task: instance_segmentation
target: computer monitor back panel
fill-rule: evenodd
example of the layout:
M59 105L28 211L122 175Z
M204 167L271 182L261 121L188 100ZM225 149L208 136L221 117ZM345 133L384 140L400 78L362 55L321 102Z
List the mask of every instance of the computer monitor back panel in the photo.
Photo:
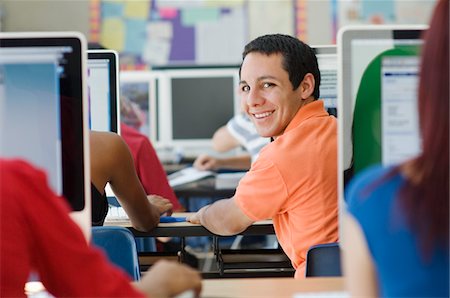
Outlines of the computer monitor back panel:
M86 46L84 38L80 33L0 33L0 156L8 158L21 158L46 171L51 188L58 194L65 197L73 210L72 215L83 230L85 234L89 235L91 221L90 206L90 179L89 150L85 88L83 83Z
M118 133L119 125L119 101L118 96L119 92L118 75L118 55L116 51L110 50L88 50L87 73L89 112L89 126L91 130L104 131L109 131Z
M426 26L360 26L356 27L345 27L339 31L338 38L339 75L338 82L339 98L338 102L339 178L339 192L340 202L344 202L345 185L352 177L373 164L382 164L386 166L395 165L415 156L420 152L420 140L417 111L417 88L419 79L420 59L420 53L422 42L421 35Z

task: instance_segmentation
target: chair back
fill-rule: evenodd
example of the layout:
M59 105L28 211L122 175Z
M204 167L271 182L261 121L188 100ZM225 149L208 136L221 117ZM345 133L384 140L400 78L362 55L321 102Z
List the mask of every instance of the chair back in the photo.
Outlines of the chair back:
M341 267L340 252L339 243L327 243L313 246L308 250L306 258L306 277L315 277L338 276L342 276Z
M140 279L140 270L136 245L133 234L127 229L123 227L113 226L97 226L92 228L92 243L104 251L110 261L124 270L132 279L136 281Z

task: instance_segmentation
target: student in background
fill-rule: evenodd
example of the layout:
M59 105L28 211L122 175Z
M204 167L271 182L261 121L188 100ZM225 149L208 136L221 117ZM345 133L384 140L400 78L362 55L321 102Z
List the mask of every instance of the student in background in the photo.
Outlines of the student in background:
M106 184L109 183L117 198L121 205L129 216L131 223L137 230L146 231L153 229L159 222L159 218L161 214L166 213L170 214L173 207L169 200L157 195L151 195L147 196L140 182L135 170L132 156L128 147L121 137L114 133L90 131L90 152L92 192L92 221L93 225L103 225L103 223L108 211L108 204L105 191Z
M173 206L173 211L181 211L184 209L178 200L173 190L170 186L166 174L154 148L148 138L132 127L121 121L120 125L122 138L127 144L130 149L134 161L134 165L139 179L147 195L159 195L169 200ZM120 101L121 115L127 116L122 118L132 118L131 113L130 102L127 98L122 96Z
M264 137L271 137L275 140L264 147L246 175L242 178L233 198L218 201L201 209L187 219L191 222L200 223L213 233L224 235L234 235L244 230L255 221L272 218L278 240L296 270L295 278L304 277L306 251L310 246L321 243L338 241L337 216L337 120L325 111L323 101L317 100L319 96L320 74L315 53L310 47L294 37L278 34L272 34L259 37L247 44L244 50L240 73L240 89L242 109L253 122L259 134Z
M111 265L100 251L89 246L81 231L68 215L69 208L64 199L55 195L48 187L45 174L25 162L17 160L0 160L0 296L5 297L25 297L24 286L31 272L36 272L48 292L57 297L171 297L190 289L198 294L201 289L201 280L199 274L190 268L178 264L165 261L154 265L138 282L132 283L124 272Z
M449 0L441 0L437 4L432 17L430 28L425 34L425 41L422 54L418 100L419 121L422 140L422 151L420 155L397 166L384 168L380 166L371 167L358 175L350 184L346 193L349 214L345 216L343 232L343 257L345 274L351 294L356 297L369 296L398 297L449 297Z
M244 114L238 114L229 120L227 124L219 128L214 134L212 139L213 149L219 152L225 152L241 146L248 152L237 156L219 158L207 155L201 155L194 161L194 167L200 170L216 170L221 168L225 169L240 170L248 170L259 154L260 150L270 141L269 138L264 138L259 135L250 119Z

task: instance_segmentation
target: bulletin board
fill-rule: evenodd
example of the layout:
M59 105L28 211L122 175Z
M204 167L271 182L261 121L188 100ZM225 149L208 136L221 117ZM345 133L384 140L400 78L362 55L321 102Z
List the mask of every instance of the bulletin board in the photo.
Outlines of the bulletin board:
M152 0L144 1L108 0L91 0L91 15L90 24L91 32L90 41L97 42L107 48L114 49L120 53L121 69L146 69L151 66L168 65L221 65L236 64L240 62L241 52L247 41L247 6L245 1L209 1L203 0L185 1Z

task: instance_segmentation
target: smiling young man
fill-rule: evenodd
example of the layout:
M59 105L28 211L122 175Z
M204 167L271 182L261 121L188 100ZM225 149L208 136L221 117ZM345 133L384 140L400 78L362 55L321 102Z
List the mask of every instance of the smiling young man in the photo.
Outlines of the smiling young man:
M223 235L236 234L244 230L255 221L272 218L278 240L296 270L295 278L304 277L306 252L310 246L321 243L338 241L337 170L337 128L336 119L327 113L319 96L320 73L314 52L310 47L294 37L278 34L259 36L245 47L240 72L240 88L242 108L253 122L259 134L264 137L271 137L275 140L262 149L258 158L237 188L233 198L218 201L201 209L195 214L188 218L189 222L200 223L212 232Z

